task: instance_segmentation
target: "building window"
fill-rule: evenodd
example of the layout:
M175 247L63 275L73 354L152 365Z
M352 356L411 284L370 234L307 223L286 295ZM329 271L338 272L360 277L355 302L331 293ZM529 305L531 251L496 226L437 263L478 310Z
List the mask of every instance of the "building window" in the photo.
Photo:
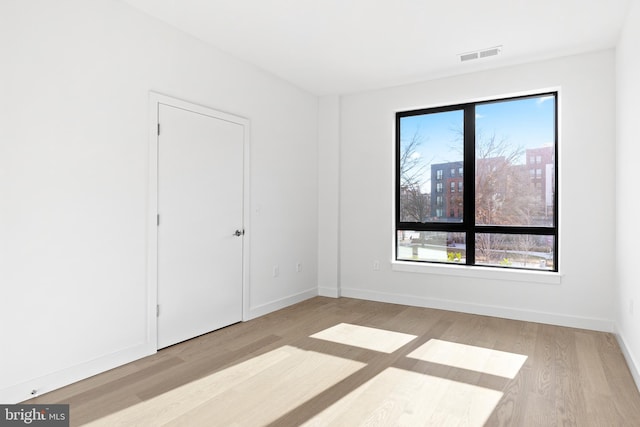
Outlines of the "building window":
M396 260L554 271L558 271L558 195L557 186L558 166L555 161L557 148L557 92L402 112L396 113ZM403 212L416 209L417 201L421 201L422 221L404 222ZM445 170L458 175L450 184L450 194L435 197L435 193L443 193L443 174ZM411 187L420 188L421 197L415 200L401 196L401 189ZM534 177L537 185L530 185Z

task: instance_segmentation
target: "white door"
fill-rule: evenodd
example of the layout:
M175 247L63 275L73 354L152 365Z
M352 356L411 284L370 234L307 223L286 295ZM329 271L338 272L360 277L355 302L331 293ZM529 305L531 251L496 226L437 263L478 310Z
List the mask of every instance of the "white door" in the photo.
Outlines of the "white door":
M163 348L242 320L243 226L243 126L217 117L159 103L158 170L158 348Z

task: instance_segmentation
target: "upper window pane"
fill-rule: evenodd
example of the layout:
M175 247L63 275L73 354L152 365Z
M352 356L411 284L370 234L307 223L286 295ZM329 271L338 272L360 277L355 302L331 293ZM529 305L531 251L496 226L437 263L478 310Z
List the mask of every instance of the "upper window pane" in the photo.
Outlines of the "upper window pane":
M554 160L555 148L555 95L534 97L480 104L476 105L476 131L475 222L479 225L524 226L554 227L555 174Z
M443 188L454 189L463 178L455 172L463 168L463 109L443 112L408 116L400 118L400 157L399 161L400 183L400 222L462 222L463 194L459 192L443 191ZM437 198L435 194L441 194L442 198Z

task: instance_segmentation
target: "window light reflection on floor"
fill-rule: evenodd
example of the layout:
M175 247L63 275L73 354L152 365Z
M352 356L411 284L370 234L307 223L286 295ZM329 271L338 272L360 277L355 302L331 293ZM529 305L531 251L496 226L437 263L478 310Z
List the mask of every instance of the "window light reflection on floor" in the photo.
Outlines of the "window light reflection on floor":
M435 339L432 339L406 356L424 361L441 364L503 377L513 379L526 361L527 356L519 354L452 342Z
M304 424L304 426L329 426L338 425L342 426L361 425L384 426L443 426L458 425L482 427L504 394L494 390L397 368L390 367L327 408Z
M175 423L182 425L245 425L250 426L267 425L362 368L365 364L360 362L288 346L284 346L175 388L157 396L91 422L89 426L154 426Z
M374 328L344 323L339 324L312 335L311 338L319 339L386 353L392 353L413 340L418 337L414 335Z

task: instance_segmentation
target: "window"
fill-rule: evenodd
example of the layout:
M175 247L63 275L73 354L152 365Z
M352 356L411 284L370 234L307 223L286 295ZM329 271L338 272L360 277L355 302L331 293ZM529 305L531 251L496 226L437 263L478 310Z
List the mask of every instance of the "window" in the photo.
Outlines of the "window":
M557 142L557 92L396 113L396 260L553 271L558 271L557 253L558 241ZM418 205L422 210L419 221L402 221L404 211L415 210ZM400 196L400 188L411 188L415 199ZM444 186L442 180L450 181L450 192L442 197ZM450 177L443 176L443 171L452 172ZM536 185L532 185L531 179L536 179Z

